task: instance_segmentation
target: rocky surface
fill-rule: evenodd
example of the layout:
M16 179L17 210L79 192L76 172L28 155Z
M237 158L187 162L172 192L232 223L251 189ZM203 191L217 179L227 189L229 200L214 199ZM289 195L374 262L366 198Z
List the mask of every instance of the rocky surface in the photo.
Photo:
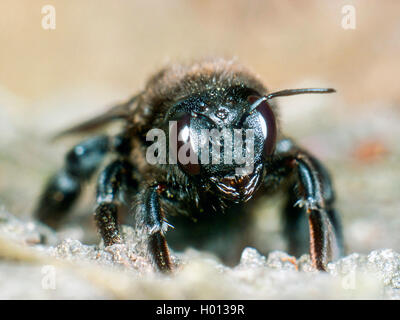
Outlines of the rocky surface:
M86 245L77 240L67 239L57 239L57 234L33 222L24 222L3 210L0 215L0 299L24 298L28 299L234 299L400 299L400 255L391 249L376 250L366 254L353 254L328 265L328 273L315 271L311 266L309 256L305 255L297 259L281 251L273 251L266 258L253 248L246 248L242 253L240 263L234 267L226 267L213 257L191 249L179 254L173 253L176 268L172 275L165 276L155 272L137 235L131 227L123 226L123 232L125 243L105 248L101 245ZM44 237L52 236L57 245L42 245L38 242Z

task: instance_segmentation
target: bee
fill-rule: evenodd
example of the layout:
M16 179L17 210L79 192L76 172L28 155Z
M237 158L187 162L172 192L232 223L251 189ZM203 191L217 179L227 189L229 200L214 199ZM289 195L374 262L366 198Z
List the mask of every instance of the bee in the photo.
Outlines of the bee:
M278 109L273 98L301 94L330 93L335 91L329 88L292 89L269 93L259 78L237 62L221 59L199 61L188 65L175 64L167 66L150 78L142 91L125 102L115 106L105 113L65 131L61 135L89 132L115 121L122 122L122 132L114 136L100 135L92 137L78 144L67 153L64 166L49 180L38 203L35 215L43 223L56 227L61 219L69 212L81 193L82 186L98 172L97 193L97 204L94 215L98 229L106 246L122 242L117 212L124 206L132 209L138 227L144 232L149 255L157 269L166 273L174 268L167 242L167 229L176 225L168 234L176 233L178 228L187 229L190 238L200 241L231 228L236 229L239 236L246 227L249 204L257 200L258 195L268 195L278 191L286 195L286 204L283 211L285 231L291 251L296 252L306 237L313 266L319 270L325 270L327 263L343 253L343 239L339 215L334 206L335 197L329 173L320 161L284 134L278 119ZM158 137L167 150L186 146L180 157L178 150L173 158L160 149L153 153L154 158L168 161L149 161L149 149L153 145L149 135L155 128L166 134ZM216 158L223 159L229 154L236 156L245 154L250 149L250 155L243 166L237 161L212 161ZM243 136L251 131L251 138L245 143L233 143L231 138ZM201 147L209 145L210 140L218 141L218 148L212 148L208 155ZM212 131L229 133L222 139L216 139ZM106 154L113 154L114 158L110 163L102 165ZM179 249L189 237L174 239ZM299 226L303 220L308 221L308 232ZM227 245L221 250L228 254L232 249ZM175 124L175 134L171 133L171 123Z

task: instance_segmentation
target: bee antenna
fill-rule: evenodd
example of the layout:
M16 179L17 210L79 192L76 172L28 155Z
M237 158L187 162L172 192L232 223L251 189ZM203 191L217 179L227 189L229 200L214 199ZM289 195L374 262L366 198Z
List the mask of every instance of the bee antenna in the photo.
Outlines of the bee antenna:
M324 93L332 93L336 92L336 90L332 88L304 88L300 89L287 89L267 94L254 102L253 105L252 109L244 114L242 118L241 123L243 122L245 117L246 117L254 111L258 105L259 101L266 101L276 97L287 96L289 96L301 94L306 94L311 93L309 94Z
M288 89L270 93L265 96L266 100L268 100L276 97L287 96L302 94L309 94L307 93L313 94L318 93L316 94L325 93L331 93L336 92L336 90L332 88L304 88L302 89Z

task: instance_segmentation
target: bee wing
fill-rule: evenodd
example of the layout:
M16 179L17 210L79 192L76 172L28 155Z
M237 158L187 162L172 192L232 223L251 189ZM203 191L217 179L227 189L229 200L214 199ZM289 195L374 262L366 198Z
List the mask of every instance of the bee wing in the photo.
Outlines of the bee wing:
M139 96L138 94L127 101L123 103L116 105L106 112L84 122L72 127L62 131L55 135L52 140L55 140L70 134L82 133L96 129L111 122L111 121L123 119L128 119L128 117L132 115L132 111L134 107L135 102Z

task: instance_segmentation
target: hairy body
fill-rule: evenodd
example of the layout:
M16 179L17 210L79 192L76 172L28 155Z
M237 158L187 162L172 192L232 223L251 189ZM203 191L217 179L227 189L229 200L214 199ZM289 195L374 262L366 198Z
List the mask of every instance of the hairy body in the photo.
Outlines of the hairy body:
M246 230L251 216L248 212L250 206L259 195L267 195L278 190L287 195L287 203L283 214L286 222L286 232L292 252L299 254L305 239L309 238L311 256L315 267L323 271L327 262L340 254L342 250L342 239L339 219L333 206L334 196L329 175L319 161L285 136L279 123L277 107L269 101L272 97L258 78L237 63L219 59L184 65L173 65L166 67L150 78L143 91L126 102L113 108L108 112L66 131L62 134L87 131L115 120L123 120L123 131L115 137L99 136L78 145L67 155L65 167L50 180L35 213L45 223L56 225L56 215L62 215L68 211L79 195L82 183L91 178L99 167L106 153L114 152L117 158L101 172L98 183L96 221L106 246L120 242L117 214L120 206L132 207L138 224L147 235L149 252L156 266L163 271L171 270L172 266L165 234L171 224L184 233L172 230L170 239L176 248L181 249L189 243L203 249L207 239L213 239L214 249L228 261L235 258L235 248L246 246ZM169 121L178 121L178 133L185 127L198 131L203 128L250 128L255 130L254 169L250 175L234 176L232 165L192 164L149 164L145 156L150 142L145 138L150 129L156 128L168 132ZM333 92L329 89L301 89L278 92L275 96L305 93L320 93ZM308 219L310 233L304 234L301 222ZM226 248L226 242L230 238L231 244Z

